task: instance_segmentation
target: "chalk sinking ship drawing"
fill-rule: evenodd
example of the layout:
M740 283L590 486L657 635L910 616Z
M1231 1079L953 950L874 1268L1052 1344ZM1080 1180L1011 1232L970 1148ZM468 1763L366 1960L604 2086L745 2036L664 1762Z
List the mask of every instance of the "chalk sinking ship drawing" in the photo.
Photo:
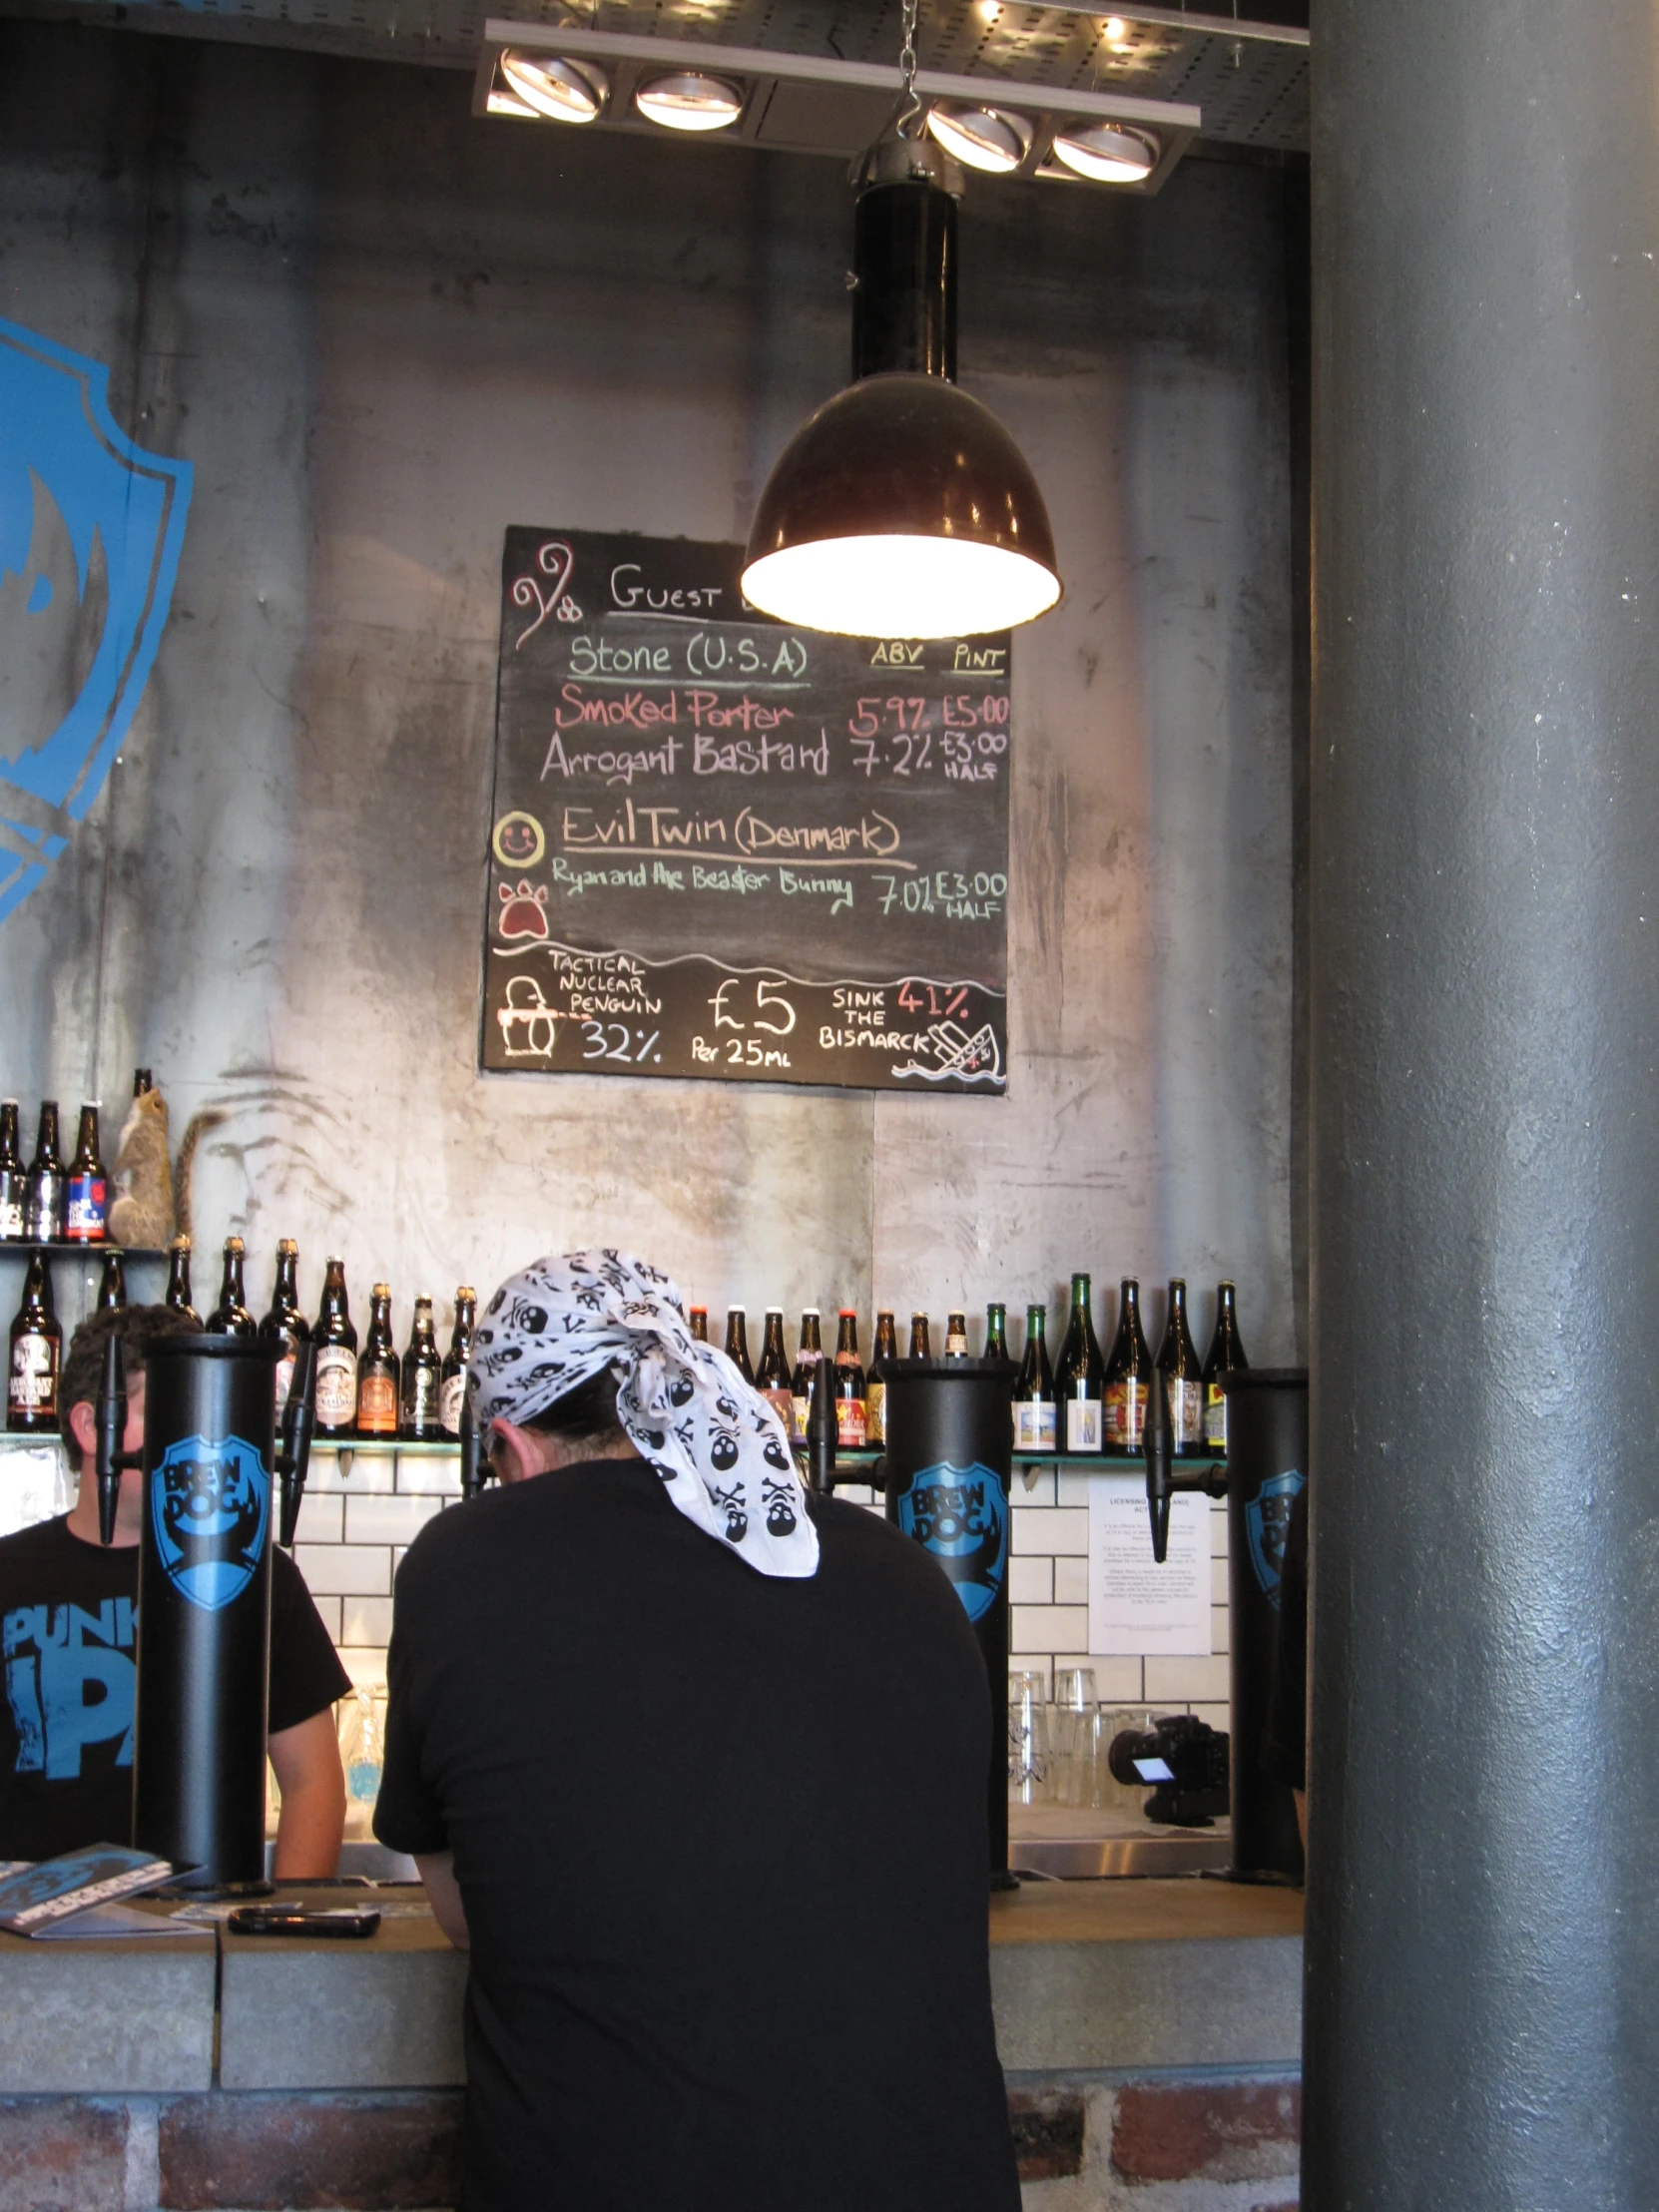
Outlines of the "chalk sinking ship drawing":
M109 414L106 366L11 322L0 320L0 922L40 883L101 792L148 680L167 620L184 536L192 479L190 464L148 452L128 439Z

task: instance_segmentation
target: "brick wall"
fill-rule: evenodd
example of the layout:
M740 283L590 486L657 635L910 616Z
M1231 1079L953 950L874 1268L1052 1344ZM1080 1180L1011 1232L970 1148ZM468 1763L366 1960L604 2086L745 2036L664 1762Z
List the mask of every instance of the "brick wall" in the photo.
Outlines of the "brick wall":
M312 2212L312 2208L350 2206L361 2212L440 2212L454 2203L459 2172L461 2096L458 2091L258 2094L217 2091L158 2098L17 2097L0 2099L0 2212ZM1022 2075L1008 2090L1026 2212L1295 2212L1298 2199L1300 2085L1294 2077L1221 2078L1169 2072L1142 2079Z

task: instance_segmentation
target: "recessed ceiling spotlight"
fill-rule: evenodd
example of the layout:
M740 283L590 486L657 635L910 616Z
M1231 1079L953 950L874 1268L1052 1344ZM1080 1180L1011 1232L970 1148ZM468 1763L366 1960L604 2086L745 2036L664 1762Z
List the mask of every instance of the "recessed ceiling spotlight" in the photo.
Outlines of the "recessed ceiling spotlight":
M1116 125L1079 123L1065 126L1055 133L1051 148L1056 159L1075 174L1093 181L1111 184L1132 184L1144 181L1156 167L1161 150L1156 137Z
M945 150L967 166L980 171L1005 174L1019 167L1029 150L1033 134L1026 118L1004 110L960 102L935 103L928 115L928 131Z
M579 63L563 57L532 56L508 49L500 57L500 71L511 93L539 116L566 123L584 124L594 122L603 111L609 94L609 80L605 72L590 62Z
M1126 40L1127 26L1123 18L1116 16L1109 16L1102 25L1102 37L1108 44L1119 45Z
M738 121L743 111L743 91L728 81L694 71L658 76L641 85L634 97L639 112L652 123L681 131L704 132L726 129Z
M993 24L998 20L1002 11L999 0L979 0L978 12L984 23Z

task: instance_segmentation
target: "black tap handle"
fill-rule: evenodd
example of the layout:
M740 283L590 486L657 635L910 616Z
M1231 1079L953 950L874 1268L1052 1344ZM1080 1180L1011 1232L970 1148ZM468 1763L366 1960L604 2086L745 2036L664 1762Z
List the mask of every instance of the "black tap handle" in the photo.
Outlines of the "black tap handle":
M125 1459L124 1443L128 1412L124 1353L121 1337L112 1331L106 1342L102 1375L96 1410L96 1473L100 1542L108 1548L114 1539L121 1468Z
M463 1500L470 1500L478 1496L491 1471L476 1428L469 1393L463 1388L459 1424L460 1471Z
M280 1511L278 1539L282 1547L291 1551L305 1486L309 1452L314 1433L314 1385L316 1346L307 1340L297 1345L287 1397L280 1416L282 1447L277 1457L280 1480Z
M822 1358L816 1363L810 1400L807 1432L809 1477L811 1488L825 1495L832 1494L835 1477L837 1425L832 1366L828 1360Z
M1166 1563L1172 1490L1172 1433L1165 1380L1156 1367L1152 1373L1145 1415L1143 1445L1146 1468L1146 1489L1155 1561Z

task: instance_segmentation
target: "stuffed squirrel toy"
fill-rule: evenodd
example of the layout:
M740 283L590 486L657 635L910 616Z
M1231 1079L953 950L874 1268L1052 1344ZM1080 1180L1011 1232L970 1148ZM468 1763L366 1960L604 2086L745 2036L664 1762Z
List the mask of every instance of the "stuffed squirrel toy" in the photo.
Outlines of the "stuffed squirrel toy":
M178 1160L177 1183L169 1165L169 1114L161 1093L152 1087L135 1097L120 1136L114 1171L122 1191L109 1212L110 1241L128 1249L163 1250L176 1233L190 1235L192 1182L195 1156L201 1137L227 1117L212 1108L195 1114L187 1125Z

